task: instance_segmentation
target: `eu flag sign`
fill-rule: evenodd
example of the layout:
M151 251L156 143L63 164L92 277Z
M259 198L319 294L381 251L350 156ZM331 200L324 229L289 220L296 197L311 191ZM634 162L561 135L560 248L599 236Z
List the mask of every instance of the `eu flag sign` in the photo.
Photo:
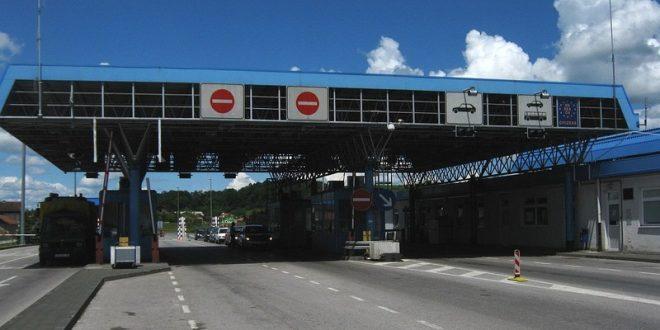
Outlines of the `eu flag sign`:
M557 118L559 127L578 127L578 104L577 99L571 98L557 98Z

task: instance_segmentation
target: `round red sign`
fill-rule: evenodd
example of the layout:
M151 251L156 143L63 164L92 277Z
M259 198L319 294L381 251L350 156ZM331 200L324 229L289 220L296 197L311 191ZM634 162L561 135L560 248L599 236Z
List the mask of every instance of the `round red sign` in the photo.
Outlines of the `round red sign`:
M235 104L234 97L232 93L226 89L218 89L211 94L210 101L211 106L216 112L224 114L232 110Z
M372 204L372 194L368 191L362 188L359 188L353 191L352 198L352 204L354 209L358 211L366 211L370 209Z
M299 112L305 115L312 115L317 112L320 103L318 97L314 93L310 92L304 92L299 94L296 100L296 106Z

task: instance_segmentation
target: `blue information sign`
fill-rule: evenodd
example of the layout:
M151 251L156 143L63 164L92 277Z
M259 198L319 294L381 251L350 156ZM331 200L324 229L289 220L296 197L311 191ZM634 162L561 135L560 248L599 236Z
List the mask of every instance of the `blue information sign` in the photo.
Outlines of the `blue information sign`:
M557 98L557 107L558 127L578 127L578 104L577 99L571 98Z
M380 210L386 211L392 209L396 201L395 195L393 191L385 189L374 189L373 196L373 201L375 206Z

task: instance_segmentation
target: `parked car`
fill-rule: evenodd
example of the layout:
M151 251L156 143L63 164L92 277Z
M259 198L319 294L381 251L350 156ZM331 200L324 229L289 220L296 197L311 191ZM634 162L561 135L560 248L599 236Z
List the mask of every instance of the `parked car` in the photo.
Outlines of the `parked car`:
M220 244L225 242L226 238L229 234L229 229L225 227L219 227L221 228L216 228L217 230L214 235L214 239L212 241L215 243Z
M237 236L236 244L241 247L268 247L272 240L272 236L264 226L260 225L245 225Z
M204 239L206 231L206 229L197 229L195 232L194 240Z

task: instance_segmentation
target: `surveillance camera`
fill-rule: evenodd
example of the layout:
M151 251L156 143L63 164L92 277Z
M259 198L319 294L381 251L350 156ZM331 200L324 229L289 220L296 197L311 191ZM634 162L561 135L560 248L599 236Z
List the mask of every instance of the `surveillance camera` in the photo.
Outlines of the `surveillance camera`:
M390 130L395 130L395 125L392 123L388 123L387 125L387 129Z

